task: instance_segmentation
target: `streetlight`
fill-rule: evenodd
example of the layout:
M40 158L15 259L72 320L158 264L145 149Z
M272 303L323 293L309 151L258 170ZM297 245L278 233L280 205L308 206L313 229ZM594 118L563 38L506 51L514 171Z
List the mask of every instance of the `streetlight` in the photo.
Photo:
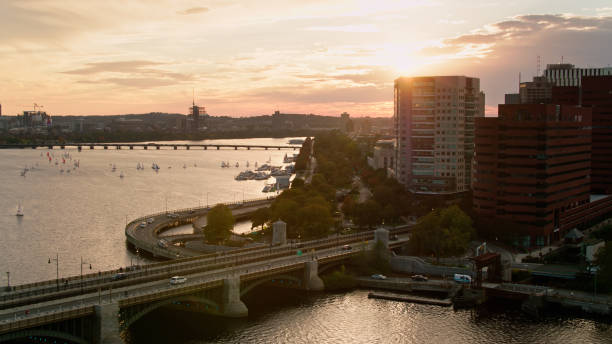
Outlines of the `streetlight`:
M92 267L91 263L85 262L83 260L82 255L80 258L80 281L81 295L83 292L83 274L82 269L83 271L83 267L84 263L85 265L89 264L89 268L91 271Z
M49 258L48 260L48 264L51 264L51 262L53 259L56 263L56 281L57 291L59 291L59 256L57 252L56 254L56 258Z
M209 195L209 192L206 192L206 207L209 208L209 197L208 199Z

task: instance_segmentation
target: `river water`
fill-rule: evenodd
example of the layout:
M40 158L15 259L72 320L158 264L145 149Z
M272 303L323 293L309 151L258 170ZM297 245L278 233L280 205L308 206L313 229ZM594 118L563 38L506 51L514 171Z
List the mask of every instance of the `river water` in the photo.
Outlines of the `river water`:
M89 271L106 270L137 263L137 257L126 248L124 230L126 221L149 214L172 209L266 197L262 190L266 181L235 181L233 177L246 168L247 160L252 170L256 161L260 165L271 159L272 165L282 165L284 155L298 152L291 150L177 149L145 150L141 148L116 150L112 148L90 150L86 148L79 152L75 148L63 150L33 149L15 150L0 150L0 231L2 235L0 242L0 285L7 283L6 271L10 271L10 284L16 284L56 278L56 253L59 258L59 277L80 274L81 256L86 263L82 268ZM289 139L265 139L217 140L193 142L263 145L285 145ZM249 231L249 224L237 224L237 232ZM15 216L19 202L26 216ZM231 168L221 168L221 161L230 161ZM35 168L21 177L24 166ZM151 167L154 162L161 167L157 174ZM138 163L144 164L144 170L137 170ZM49 164L47 152L54 156ZM75 169L73 163L79 160L79 167ZM111 171L113 163L117 170ZM122 171L125 178L118 177ZM62 158L65 153L71 157ZM241 167L234 167L237 161ZM174 143L189 143L184 141Z
M244 166L246 161L262 163L269 159L278 165L287 151L261 150L119 150L53 150L54 160L49 165L45 149L28 150L0 150L0 273L0 283L6 284L6 271L10 271L11 284L56 278L54 255L59 254L59 276L79 275L81 256L86 263L83 269L102 270L126 266L138 259L125 246L124 227L126 220L167 209L183 208L207 204L220 202L263 197L264 181L234 181L234 177ZM345 293L310 293L260 287L250 292L244 299L249 309L249 317L244 319L223 319L199 314L160 309L145 316L124 333L127 343L415 343L612 343L612 328L610 323L599 319L583 318L562 315L533 321L527 318L512 304L495 305L480 311L454 311L449 308L367 299L367 291L362 290ZM220 143L269 144L285 144L288 139L251 139L247 140L215 140ZM221 161L240 162L241 168L220 168ZM59 168L73 166L75 160L80 160L80 167L60 174ZM19 202L23 205L25 215L22 219L14 216ZM36 167L23 177L20 173L26 165ZM68 152L72 157L63 165L60 156ZM154 161L162 169L156 174L150 167ZM240 224L237 231L248 231L248 224ZM178 228L175 232L189 232L188 227ZM137 162L146 166L142 171L136 169ZM116 164L116 172L111 171L111 164ZM122 170L125 178L118 178Z
M453 311L452 307L448 308L366 298L368 291L360 290L344 293L311 293L259 287L243 298L249 309L249 317L244 319L226 319L199 314L160 309L145 316L124 333L127 343L238 343L245 344L284 343L336 343L340 344L399 343L441 343L446 344L479 343L612 343L612 325L607 322L561 315L533 320L521 313L514 304L488 305L486 309Z

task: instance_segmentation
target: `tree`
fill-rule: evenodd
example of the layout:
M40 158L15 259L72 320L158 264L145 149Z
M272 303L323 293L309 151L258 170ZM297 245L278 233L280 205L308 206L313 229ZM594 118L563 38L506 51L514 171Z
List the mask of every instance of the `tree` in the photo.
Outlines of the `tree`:
M456 205L440 210L434 210L420 219L413 232L410 242L412 251L417 254L434 254L438 263L441 256L448 256L457 254L464 252L474 234L471 219L457 206Z
M599 249L596 255L596 264L598 265L597 278L598 288L605 290L612 290L612 242L608 241L603 248Z
M251 216L252 225L251 229L258 226L262 226L261 230L263 227L269 220L270 218L270 209L268 208L258 208Z
M214 207L208 212L207 219L207 224L204 228L204 233L206 242L211 243L219 243L229 238L235 222L234 216L229 208L226 205L220 204Z
M319 238L327 235L330 229L334 225L334 220L330 212L329 208L323 205L315 203L310 203L298 210L297 217L299 225L299 231L302 238Z

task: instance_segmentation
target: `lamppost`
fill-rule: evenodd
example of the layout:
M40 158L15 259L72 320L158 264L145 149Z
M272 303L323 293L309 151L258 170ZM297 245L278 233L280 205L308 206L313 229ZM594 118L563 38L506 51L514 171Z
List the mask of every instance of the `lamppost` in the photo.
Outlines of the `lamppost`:
M206 207L209 208L209 192L206 192Z
M82 272L84 263L86 266L88 263L90 271L92 268L92 267L91 263L85 262L83 260L82 255L80 258L80 283L81 295L83 292L83 272Z
M56 258L49 258L48 260L48 264L51 264L51 262L53 259L56 263L56 281L57 291L59 291L59 256L57 252L56 254Z

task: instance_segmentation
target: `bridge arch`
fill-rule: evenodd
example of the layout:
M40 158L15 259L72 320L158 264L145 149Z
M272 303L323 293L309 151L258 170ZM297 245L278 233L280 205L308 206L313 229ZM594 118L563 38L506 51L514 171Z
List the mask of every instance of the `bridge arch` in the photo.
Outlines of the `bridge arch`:
M318 274L320 275L324 272L333 268L344 265L346 262L342 260L338 260L340 261L336 261L328 263L323 266L318 268Z
M63 332L51 330L35 329L27 329L19 331L5 334L0 336L0 342L4 342L9 341L16 340L29 337L50 337L59 339L67 341L71 343L82 344L89 344L89 342L82 338Z
M147 314L161 307L177 302L195 302L204 304L213 308L208 313L215 314L220 314L220 305L212 300L203 297L197 296L183 296L179 297L162 300L154 303L149 304L145 307L133 315L129 316L129 318L121 322L121 329L127 329L134 323Z
M244 288L241 288L240 292L240 296L246 295L247 293L256 287L265 283L276 280L286 280L293 281L300 285L302 284L302 279L299 278L294 276L288 275L279 275L275 276L271 276L266 278L261 279L251 283Z

